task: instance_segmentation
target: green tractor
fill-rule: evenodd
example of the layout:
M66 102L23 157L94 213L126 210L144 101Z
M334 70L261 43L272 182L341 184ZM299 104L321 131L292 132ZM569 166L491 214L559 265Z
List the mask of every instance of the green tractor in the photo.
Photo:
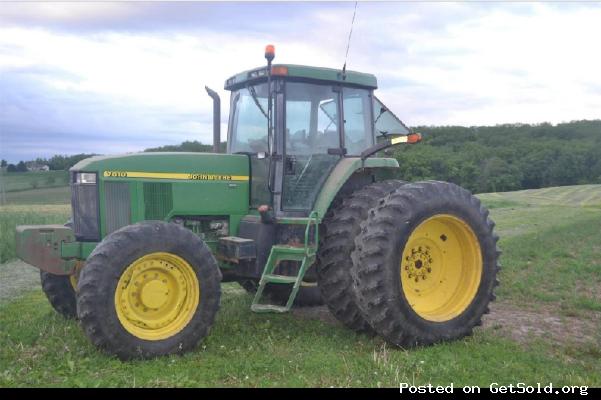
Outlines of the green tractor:
M487 311L497 282L499 249L488 212L472 194L454 184L436 181L409 183L392 179L399 163L393 158L379 157L390 146L420 142L420 135L411 131L372 94L378 85L373 75L351 71L293 65L272 65L273 46L266 47L267 66L234 75L224 85L232 93L226 154L220 153L220 96L206 88L214 103L213 153L145 153L89 158L71 168L72 220L65 225L17 226L17 256L41 270L42 287L53 307L66 317L77 318L90 340L98 347L122 359L147 358L190 351L208 334L220 304L220 282L238 282L253 295L252 312L287 312L294 306L326 304L337 319L353 330L379 334L389 342L402 347L429 344L468 336Z

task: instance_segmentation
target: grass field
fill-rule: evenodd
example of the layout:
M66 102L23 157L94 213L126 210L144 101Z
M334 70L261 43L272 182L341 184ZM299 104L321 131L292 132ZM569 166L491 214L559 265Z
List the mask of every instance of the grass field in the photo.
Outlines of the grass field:
M28 172L0 173L0 187L3 187L4 192L9 192L43 188L48 187L53 187L68 186L68 171L32 171Z
M339 325L323 307L297 310L288 315L259 315L248 311L252 298L235 284L224 284L221 309L211 333L193 353L154 360L123 363L96 350L88 341L74 321L65 321L51 309L39 287L36 271L14 261L0 267L0 276L4 293L0 298L0 386L292 386L398 386L399 382L488 386L491 382L512 383L601 386L601 184L478 195L489 207L501 238L503 268L497 302L473 336L460 341L406 351L390 347L376 337L355 334ZM11 259L9 247L4 247L11 224L30 223L44 210L49 222L62 222L68 214L68 206L6 206L0 209L2 256Z

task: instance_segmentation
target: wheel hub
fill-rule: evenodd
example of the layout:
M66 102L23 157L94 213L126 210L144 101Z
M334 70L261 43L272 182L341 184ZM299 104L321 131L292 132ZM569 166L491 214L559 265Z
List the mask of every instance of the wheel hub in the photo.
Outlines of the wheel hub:
M429 246L418 246L411 249L411 254L405 257L404 267L407 277L417 282L425 280L432 272L432 266L433 260L430 252L431 250Z
M141 301L144 306L149 308L158 309L166 302L169 294L168 288L166 283L156 279L149 282L143 286L140 292L141 293L140 298Z

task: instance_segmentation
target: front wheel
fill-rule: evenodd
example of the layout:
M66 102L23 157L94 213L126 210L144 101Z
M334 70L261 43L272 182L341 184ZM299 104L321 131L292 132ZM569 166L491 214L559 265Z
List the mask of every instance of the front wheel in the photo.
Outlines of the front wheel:
M76 301L75 282L72 276L64 275L56 275L44 271L40 271L40 279L42 289L51 305L59 314L68 319L72 319L76 318Z
M42 289L52 307L65 318L74 320L77 316L76 307L76 291L77 279L79 272L83 266L84 262L80 260L77 264L75 273L71 275L57 275L44 271L40 271L40 280ZM72 229L72 221L71 219L63 225Z
M146 222L125 227L111 234L100 243L89 257L78 282L77 301L77 313L85 332L95 345L122 359L148 358L175 353L183 353L195 347L199 341L207 335L219 306L221 276L217 263L206 244L190 231L178 225L164 222Z
M494 224L488 217L488 210L481 206L480 201L464 189L452 183L429 181L405 185L390 194L371 211L355 241L356 248L353 254L352 278L362 314L376 332L393 344L405 347L455 339L471 334L473 328L481 323L481 318L488 310L488 303L494 299L493 289L498 283L496 276L499 269L498 258L500 252L496 245L498 238L493 232Z

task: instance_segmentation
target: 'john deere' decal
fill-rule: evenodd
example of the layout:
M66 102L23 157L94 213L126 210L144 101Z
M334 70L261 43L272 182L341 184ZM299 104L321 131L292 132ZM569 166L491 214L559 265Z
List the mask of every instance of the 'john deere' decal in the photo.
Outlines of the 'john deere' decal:
M104 171L104 177L109 178L134 178L157 179L188 180L219 181L248 181L250 177L246 176L236 175L218 174L196 173L186 173L142 172L120 171Z

